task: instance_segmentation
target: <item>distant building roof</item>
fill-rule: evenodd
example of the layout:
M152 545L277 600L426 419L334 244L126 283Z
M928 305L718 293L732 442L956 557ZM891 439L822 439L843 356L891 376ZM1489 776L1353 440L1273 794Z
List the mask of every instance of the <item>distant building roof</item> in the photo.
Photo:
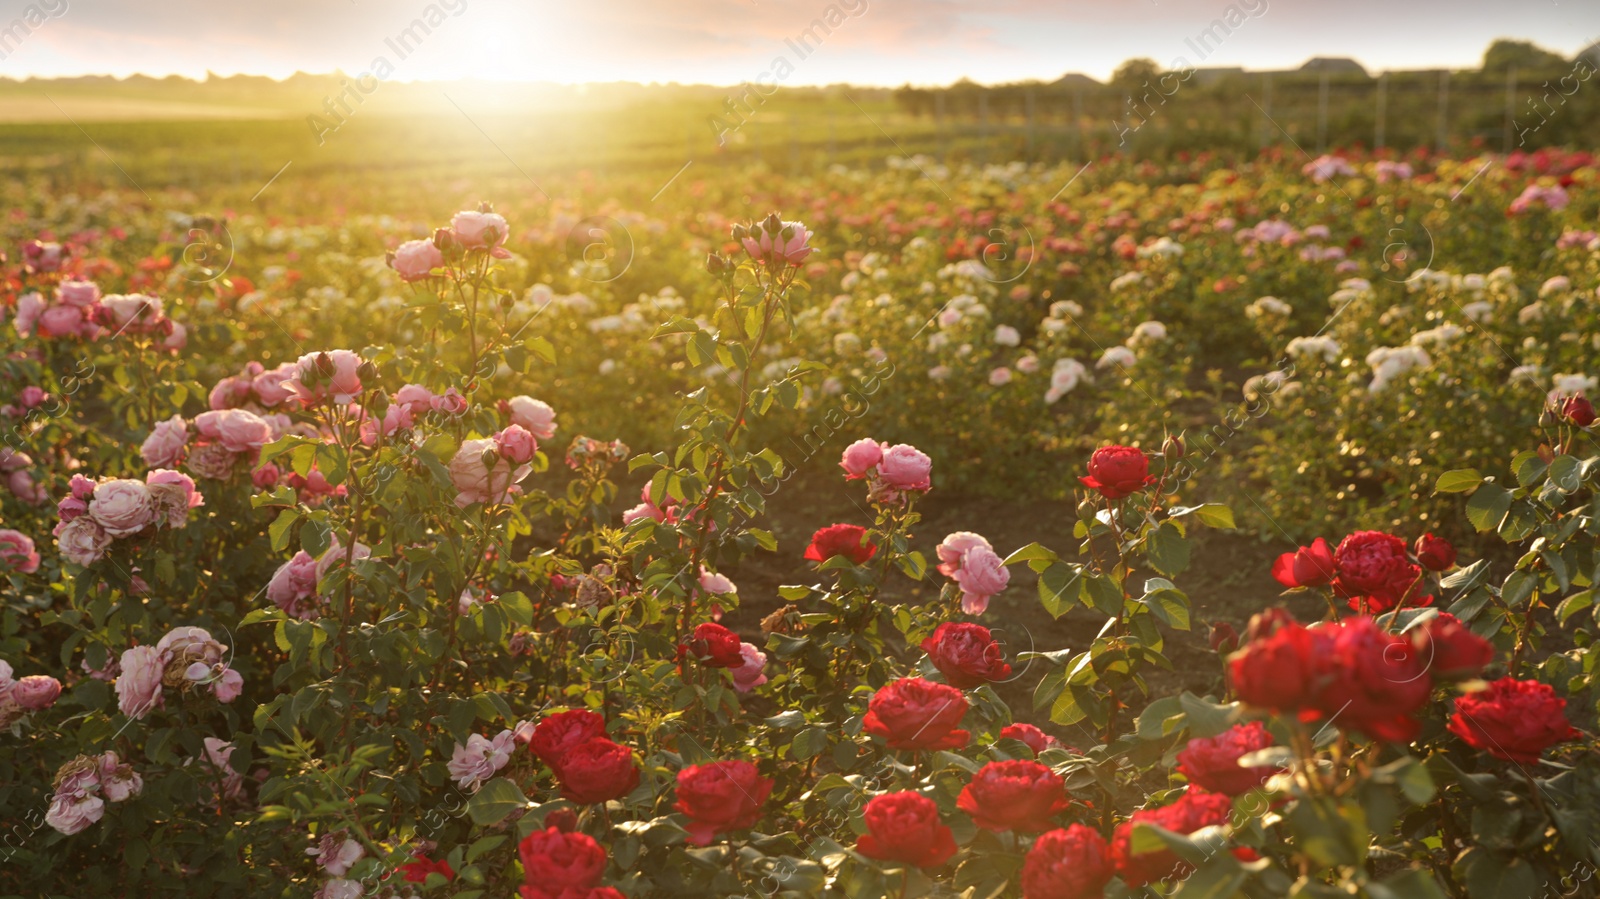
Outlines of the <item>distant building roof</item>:
M1089 87L1100 86L1101 82L1081 73L1066 73L1053 84L1066 87Z
M1359 73L1363 75L1367 74L1366 69L1353 59L1341 57L1314 57L1300 67L1300 71L1315 72L1327 71L1337 73Z

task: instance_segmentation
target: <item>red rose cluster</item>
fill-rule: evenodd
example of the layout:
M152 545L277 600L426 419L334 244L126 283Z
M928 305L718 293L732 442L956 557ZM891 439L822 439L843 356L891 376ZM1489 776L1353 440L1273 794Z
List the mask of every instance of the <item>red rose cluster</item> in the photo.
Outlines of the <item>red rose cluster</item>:
M1015 831L1023 833L1036 833L1050 828L1052 818L1069 807L1063 779L1046 766L1031 760L1007 760L985 764L963 789L957 800L957 807L971 816L978 827L995 832Z
M1318 538L1310 545L1282 555L1274 563L1272 574L1286 589L1331 587L1336 595L1346 599L1352 609L1372 614L1380 614L1403 603L1415 606L1432 605L1431 595L1418 600L1423 582L1423 570L1438 572L1449 570L1456 563L1456 552L1449 542L1430 533L1421 536L1414 545L1415 563L1408 555L1406 543L1400 537L1377 531L1360 531L1343 538L1336 550L1331 550L1326 540Z
M1134 853L1131 846L1133 829L1140 824L1154 825L1181 835L1190 834L1205 827L1227 824L1233 801L1226 795L1209 793L1191 786L1179 800L1168 806L1134 812L1128 821L1118 826L1112 844L1112 856L1118 873L1129 887L1139 887L1156 881L1187 875L1194 867L1169 850L1164 849L1152 852Z
M1400 636L1381 630L1371 618L1363 616L1307 629L1280 609L1257 615L1251 622L1246 644L1228 659L1234 691L1245 704L1279 713L1297 713L1304 722L1335 718L1341 727L1384 741L1410 741L1420 728L1413 714L1426 704L1435 681L1475 676L1492 656L1492 648L1450 616L1442 614Z
M692 657L706 667L717 668L740 668L744 663L739 636L722 625L712 622L705 622L696 627L689 642L679 647L680 660L685 657Z
M640 775L631 748L614 743L607 737L604 718L592 712L579 709L560 712L544 717L531 733L528 743L530 752L549 767L560 782L562 797L581 805L603 803L626 796L638 786Z
M1233 727L1216 737L1192 739L1177 757L1179 770L1194 784L1207 791L1232 796L1241 795L1261 785L1277 770L1271 766L1241 767L1238 759L1248 754L1274 745L1273 738L1260 720Z

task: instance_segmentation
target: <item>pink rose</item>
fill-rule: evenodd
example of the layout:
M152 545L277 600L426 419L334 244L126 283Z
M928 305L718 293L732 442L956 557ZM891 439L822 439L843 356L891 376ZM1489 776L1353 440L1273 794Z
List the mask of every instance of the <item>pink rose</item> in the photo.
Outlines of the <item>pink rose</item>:
M115 684L119 710L130 718L141 719L153 708L162 703L162 681L165 665L160 652L153 646L144 645L130 648L123 653L120 659L121 672Z
M404 405L392 404L387 408L381 420L358 405L352 404L350 412L360 418L360 438L363 445L370 447L377 445L380 431L383 437L388 437L401 430L408 430L414 426L414 416Z
M197 489L193 480L187 475L178 471L158 468L149 472L146 477L146 483L153 491L159 487L178 487L178 495L181 499L179 510L179 517L185 517L188 509L204 506L204 499ZM180 526L182 525L169 522L169 526Z
M281 609L297 618L306 619L314 616L316 605L313 600L316 595L318 577L316 560L303 550L277 569L266 588L267 598Z
M165 468L175 465L180 460L187 445L189 435L187 421L180 415L175 415L168 419L157 423L141 446L140 455L148 467Z
M768 657L754 645L743 641L739 647L744 664L736 668L729 669L737 692L746 693L766 683L768 679L764 674L764 668Z
M435 396L429 401L429 405L432 410L448 416L455 416L464 413L469 405L467 400L455 387L450 387L443 393Z
M453 216L451 220L452 231L457 241L463 246L469 248L498 248L508 236L508 225L503 216L491 212L469 211L462 211Z
M878 475L890 486L901 491L925 491L931 488L931 459L925 454L910 445L900 444L886 448L878 465Z
M649 518L659 522L664 521L666 517L665 512L647 501L625 511L622 516L622 524L627 525L642 519Z
M99 759L96 773L103 793L112 802L121 802L142 792L143 785L141 776L128 764L122 763L114 751L107 751Z
M242 794L242 777L230 764L232 752L236 749L233 743L214 737L207 737L203 739L204 761L222 776L221 793L224 798L239 798Z
M251 478L253 485L261 490L272 490L277 484L282 471L273 463L265 463L252 471Z
M84 324L83 310L75 306L61 305L52 305L44 310L38 317L38 329L40 337L51 338L60 338L77 337Z
M359 842L346 838L343 830L333 833L325 833L317 846L306 850L306 854L316 856L316 861L327 873L336 877L341 877L349 871L352 866L364 856L365 851Z
M16 402L25 409L32 409L38 407L48 398L48 394L41 388L35 385L28 385L19 392Z
M19 336L27 337L33 333L45 305L43 300L38 292L30 292L19 297L17 304L16 315L13 324Z
M807 228L799 222L781 222L773 216L751 228L750 236L743 238L742 244L747 253L756 261L774 267L784 264L798 266L808 257L812 250L807 244L809 236Z
M515 744L515 733L510 730L504 730L492 740L477 734L470 735L466 744L456 744L450 761L447 765L450 775L461 789L476 791L482 784L507 764Z
M92 497L96 486L96 482L80 474L74 474L69 481L69 491L73 498L86 501Z
M414 415L424 415L431 410L434 396L427 388L416 384L409 384L402 387L393 397L393 403L405 408Z
M464 441L450 462L448 468L452 481L458 492L455 501L458 507L464 508L475 503L504 503L517 491L513 484L522 475L512 472L508 460L496 457L492 471L484 460L485 453L495 451L495 441L491 439L472 439Z
M140 481L129 479L111 479L98 484L88 506L88 513L111 537L126 537L137 533L154 522L155 514L151 496L147 486Z
M142 329L148 328L164 317L162 301L157 298L139 294L105 296L99 304L105 315L104 323L113 330L119 332L135 325Z
M847 479L851 480L864 478L868 472L878 466L883 458L883 446L878 441L868 438L864 438L849 445L842 454L840 465L847 473Z
M709 594L737 594L737 587L727 576L709 571L703 565L700 570L699 583L702 589Z
M953 532L946 537L936 549L936 554L939 560L938 571L951 578L960 567L962 558L967 551L976 547L981 547L992 551L992 546L983 536L970 532Z
M202 435L217 441L230 452L242 454L253 454L272 440L272 428L269 423L254 413L241 409L226 409L203 413L195 419L196 428Z
M87 567L99 561L112 544L113 538L108 534L87 514L59 524L54 531L59 552L70 562Z
M442 267L444 263L443 255L431 239L417 239L404 242L393 252L389 261L391 266L399 275L403 281L412 282L423 280L429 277L432 269Z
M224 668L215 678L209 681L213 694L218 701L224 703L230 703L242 693L242 675L230 668Z
M315 570L318 582L331 570L346 563L347 559L351 562L369 558L371 554L370 548L358 541L350 548L343 546L339 538L335 535L329 548L317 560Z
M26 471L19 470L8 473L6 481L8 489L21 501L30 505L38 505L48 500L48 493L43 487L36 484L31 474Z
M74 835L88 828L101 819L104 813L104 802L101 798L84 793L65 795L58 793L52 800L45 817L46 823L55 830L66 835Z
M7 571L25 574L32 573L38 570L41 559L31 538L14 529L0 529L0 571Z
M555 410L545 402L523 395L510 398L507 403L511 423L524 428L540 440L550 440L557 430Z
M286 383L295 376L298 367L293 363L284 363L273 369L256 375L250 385L261 405L268 408L275 407L294 394Z
M187 342L187 328L181 323L173 321L170 325L170 332L161 344L163 348L175 351L185 349Z
M363 360L355 352L340 349L324 352L303 354L297 361L294 376L283 383L308 406L327 398L340 405L348 404L359 396L362 391L359 369Z
M247 401L251 392L251 385L246 379L230 376L222 379L213 387L208 396L208 407L212 410L221 410L235 407Z
M10 693L11 700L24 709L32 711L47 709L55 703L62 690L60 682L54 677L39 675L32 675L16 681Z
M537 444L533 434L519 425L511 424L495 435L493 439L500 455L512 464L520 465L530 461L537 450Z

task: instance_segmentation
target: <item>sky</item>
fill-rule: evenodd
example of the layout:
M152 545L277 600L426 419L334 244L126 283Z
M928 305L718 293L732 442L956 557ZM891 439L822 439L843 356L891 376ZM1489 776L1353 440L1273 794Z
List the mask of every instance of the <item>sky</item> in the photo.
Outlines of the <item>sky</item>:
M1104 80L1121 61L1143 55L1162 63L1271 69L1294 68L1312 56L1350 56L1370 70L1474 67L1495 37L1526 39L1567 56L1600 38L1600 3L1589 0L988 0L257 0L0 0L0 76L151 75L259 74L282 78L298 71L360 73L387 65L394 80L478 78L558 82L621 81L732 84L761 79L784 84L946 84L963 77L984 83L1053 78L1075 71ZM1209 40L1196 40L1218 20L1228 27Z

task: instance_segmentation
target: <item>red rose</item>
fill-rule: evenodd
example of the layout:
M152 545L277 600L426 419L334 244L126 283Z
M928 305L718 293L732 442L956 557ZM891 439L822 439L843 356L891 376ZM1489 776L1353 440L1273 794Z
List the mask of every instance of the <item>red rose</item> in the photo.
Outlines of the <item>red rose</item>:
M1118 872L1129 887L1138 887L1160 880L1184 876L1194 868L1169 850L1164 849L1134 855L1131 846L1133 828L1140 824L1154 825L1184 836L1204 827L1227 824L1233 801L1225 795L1209 793L1191 787L1177 802L1164 807L1133 812L1128 821L1118 826L1112 844L1112 855Z
M1453 680L1477 677L1494 658L1494 648L1488 641L1472 632L1451 613L1440 613L1413 632L1421 656L1436 680Z
M1438 572L1446 571L1455 566L1457 556L1456 551L1451 543L1430 533L1426 533L1419 537L1414 545L1414 552L1419 563L1428 570Z
M929 656L932 663L951 685L965 690L983 683L1002 680L1010 675L1011 667L1003 661L1002 648L993 639L989 629L974 623L946 623L940 624L933 634L922 642L921 647Z
M1403 742L1414 738L1421 726L1411 715L1426 704L1432 687L1425 658L1409 638L1384 632L1369 617L1353 617L1333 625L1320 626L1311 631L1315 641L1317 688L1313 699L1314 713L1302 717L1333 719L1341 728L1357 730L1376 740Z
M1221 653L1231 653L1239 647L1239 636L1232 624L1224 621L1215 623L1210 626L1208 634L1209 643L1213 651Z
M860 526L845 524L836 524L816 530L804 556L806 560L824 562L836 556L845 556L859 566L875 556L877 545L866 541L866 529Z
M756 766L747 761L732 760L687 767L677 774L677 810L689 817L690 842L702 846L708 845L721 832L746 828L755 824L774 785L772 780L759 776Z
M607 865L606 853L594 839L582 833L564 833L554 828L533 832L519 843L518 850L524 869L525 884L555 895L566 889L585 890L594 886L601 877Z
M1123 446L1108 446L1095 449L1088 464L1089 476L1078 478L1082 484L1097 491L1107 499L1116 500L1141 490L1153 480L1149 473L1149 462L1143 451L1133 447Z
M399 870L403 875L405 881L409 883L425 883L429 874L437 873L443 876L448 880L453 880L455 873L446 860L433 861L426 858L416 858L409 862L400 866Z
M720 624L710 622L697 625L687 646L687 653L701 662L704 666L714 668L738 668L743 666L744 661L740 647L741 641L737 635Z
M1047 832L1037 839L1027 854L1021 876L1021 883L1024 899L1098 899L1115 872L1108 845L1098 832L1081 824L1072 824L1067 828Z
M876 796L867 802L863 811L868 833L858 838L857 849L861 854L877 860L902 862L923 867L940 867L958 851L950 828L941 823L937 804L932 800L914 792L898 792Z
M864 730L870 734L883 737L891 749L921 750L956 749L967 745L969 732L955 728L968 710L967 700L958 688L913 677L896 680L879 689L871 699L864 720Z
M979 827L996 832L1011 831L1033 833L1049 829L1053 816L1069 807L1063 779L1046 766L1032 760L1008 760L985 764L958 796L957 806L969 815Z
M1262 636L1252 639L1228 658L1229 669L1234 689L1241 701L1248 705L1277 712L1292 711L1308 702L1312 686L1312 637L1303 626L1291 620ZM1258 615L1251 623L1252 632L1262 617Z
M1333 583L1336 592L1349 600L1351 609L1376 614L1394 607L1406 597L1419 582L1420 569L1407 558L1405 543L1401 538L1378 531L1359 531L1346 537L1335 552L1336 577Z
M1179 770L1193 783L1207 791L1237 797L1260 785L1277 770L1272 766L1240 767L1238 760L1244 755L1274 745L1273 738L1260 720L1235 726L1215 737L1192 739L1177 756Z
M1561 415L1569 422L1581 428L1588 428L1596 419L1596 414L1593 406L1581 392L1565 399L1561 407Z
M1579 735L1564 716L1565 700L1557 696L1551 686L1537 681L1505 677L1491 683L1487 689L1459 697L1448 729L1476 749L1485 751L1497 758L1521 764L1536 764L1545 749L1554 744L1575 738Z
M605 738L594 738L570 750L562 760L558 776L563 797L577 804L591 804L602 803L625 796L637 787L640 777L631 748L617 744Z
M561 761L570 750L589 740L606 737L606 725L603 717L588 710L572 709L545 716L534 729L528 743L529 751L559 775Z
M1272 576L1288 589L1300 587L1322 587L1331 583L1336 573L1334 555L1324 538L1318 537L1307 547L1301 547L1294 552L1281 555L1273 565Z
M1036 726L1025 723L1015 723L1002 728L999 737L1017 740L1027 745L1036 755L1050 748L1059 748L1063 745L1054 737L1046 734Z
M556 892L546 891L530 885L526 885L519 888L520 899L628 899L625 895L613 887L568 888Z

